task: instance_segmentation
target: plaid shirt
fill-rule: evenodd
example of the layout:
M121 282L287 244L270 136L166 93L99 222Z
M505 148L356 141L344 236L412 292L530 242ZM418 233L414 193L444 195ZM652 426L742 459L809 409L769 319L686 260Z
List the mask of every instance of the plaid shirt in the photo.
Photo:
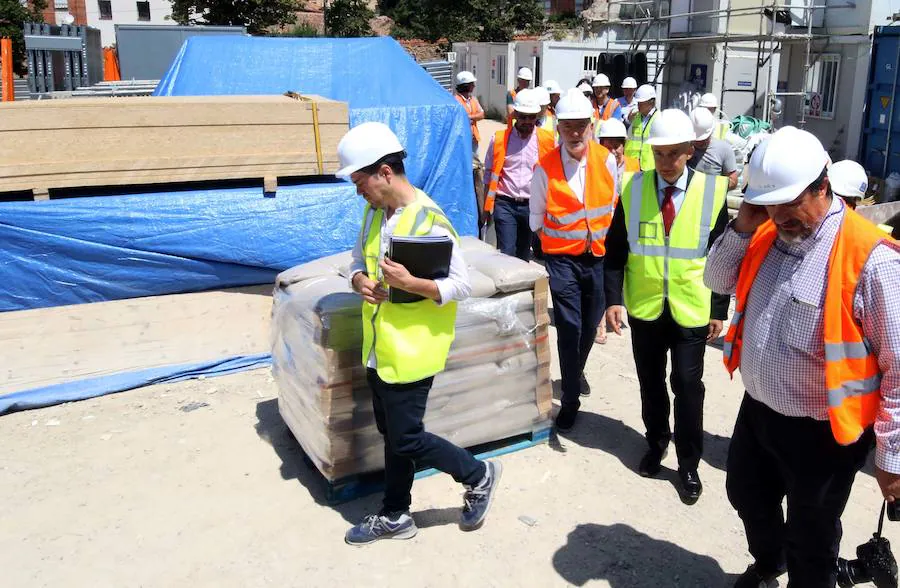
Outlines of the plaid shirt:
M744 384L750 396L783 415L828 420L828 408L824 369L823 308L830 253L846 207L839 198L834 198L826 217L813 236L797 244L787 244L777 239L767 256L753 284L746 306L740 369ZM854 301L854 315L877 356L883 379L881 384L882 406L875 425L877 438L876 465L883 470L900 474L900 321L900 253L888 246L878 245L863 268ZM705 276L706 284L715 292L731 294L735 292L740 265L748 247L750 234L739 234L730 226L713 247L708 258Z

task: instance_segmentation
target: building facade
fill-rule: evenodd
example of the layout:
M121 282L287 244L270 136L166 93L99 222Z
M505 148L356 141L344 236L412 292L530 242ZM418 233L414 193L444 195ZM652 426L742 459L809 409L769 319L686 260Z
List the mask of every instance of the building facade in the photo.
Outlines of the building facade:
M101 30L101 41L104 46L111 46L116 44L115 31L115 24L126 24L169 25L175 24L171 19L171 3L167 0L78 0L87 5L87 25Z

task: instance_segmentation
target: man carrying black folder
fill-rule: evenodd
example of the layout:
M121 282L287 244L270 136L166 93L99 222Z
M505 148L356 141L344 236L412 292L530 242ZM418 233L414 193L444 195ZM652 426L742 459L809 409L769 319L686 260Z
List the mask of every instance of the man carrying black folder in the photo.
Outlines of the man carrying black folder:
M492 503L502 470L500 462L479 462L469 452L425 431L423 421L429 392L435 375L443 370L455 332L456 302L468 298L471 289L455 231L443 211L425 194L407 180L403 163L406 153L391 129L382 123L369 122L354 127L342 139L337 149L342 168L336 176L351 179L367 203L359 236L353 251L350 280L352 288L362 296L363 344L362 360L366 366L377 428L385 440L385 493L381 512L369 515L345 534L347 544L364 545L380 539L409 539L418 532L410 513L412 481L417 467L432 467L447 473L466 488L460 526L466 532L481 526ZM418 276L389 256L404 251ZM449 261L445 253L447 239L450 243ZM415 254L418 247L427 254Z

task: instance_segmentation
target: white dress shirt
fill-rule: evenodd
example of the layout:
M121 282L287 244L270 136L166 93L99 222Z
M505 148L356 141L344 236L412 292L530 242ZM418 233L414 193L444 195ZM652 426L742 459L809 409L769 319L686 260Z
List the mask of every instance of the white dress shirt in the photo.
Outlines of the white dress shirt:
M677 179L675 183L671 184L664 179L657 171L656 174L656 181L658 202L661 210L665 195L665 188L672 185L676 188L672 197L676 215L676 217L685 199L687 187L688 175L688 170L686 167L681 176Z

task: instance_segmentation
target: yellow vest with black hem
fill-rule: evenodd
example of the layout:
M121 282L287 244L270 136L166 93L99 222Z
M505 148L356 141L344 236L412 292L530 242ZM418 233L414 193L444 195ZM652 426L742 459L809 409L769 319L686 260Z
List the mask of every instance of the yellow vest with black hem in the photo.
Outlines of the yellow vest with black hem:
M639 161L641 170L646 171L655 169L655 162L651 146L646 142L649 137L651 128L659 111L657 110L651 116L647 124L642 127L643 119L641 115L637 114L633 120L630 129L624 148L624 154L626 158L632 158Z
M711 314L711 290L705 286L703 279L707 256L707 248L710 234L726 201L727 177L710 175L695 171L688 185L684 200L672 224L670 235L666 238L657 192L655 172L639 172L625 180L621 196L628 237L629 251L624 280L624 301L629 314L641 320L651 321L660 317L667 299L673 319L682 327L689 328L705 326L709 323Z
M434 300L426 299L416 302L397 304L386 301L376 305L364 301L362 307L363 344L362 361L365 366L373 349L378 376L385 382L395 384L416 382L432 376L444 370L450 347L454 339L457 303L452 301L440 307ZM417 200L402 209L393 236L423 236L429 234L434 224L446 228L457 242L458 236L443 211L423 192L417 189ZM382 275L379 265L382 221L385 212L366 205L360 236L361 248L365 259L367 275L378 282Z

